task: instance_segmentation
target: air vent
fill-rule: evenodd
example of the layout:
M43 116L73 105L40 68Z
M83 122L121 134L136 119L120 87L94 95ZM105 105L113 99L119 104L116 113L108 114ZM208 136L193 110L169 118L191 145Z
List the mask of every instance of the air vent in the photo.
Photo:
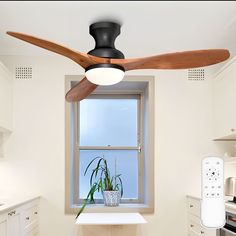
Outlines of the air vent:
M25 80L32 79L32 67L16 67L15 70L15 78L17 79L21 79Z
M188 72L188 80L191 81L204 81L205 79L205 73L204 69L189 69Z

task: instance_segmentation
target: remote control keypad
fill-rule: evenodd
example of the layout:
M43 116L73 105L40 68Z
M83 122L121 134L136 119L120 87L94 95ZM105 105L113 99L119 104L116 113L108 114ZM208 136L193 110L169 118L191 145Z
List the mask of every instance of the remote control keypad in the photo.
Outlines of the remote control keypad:
M203 193L205 197L210 198L218 198L223 196L222 185L221 187L220 170L219 165L220 165L219 161L214 162L216 163L212 163L206 162L204 164L203 170L204 180Z

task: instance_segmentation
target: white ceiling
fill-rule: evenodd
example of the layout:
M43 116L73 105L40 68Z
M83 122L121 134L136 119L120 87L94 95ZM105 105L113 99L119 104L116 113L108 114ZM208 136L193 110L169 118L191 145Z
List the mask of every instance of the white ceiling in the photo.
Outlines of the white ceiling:
M53 41L79 51L86 52L90 50L94 47L94 42L88 31L90 23L100 20L113 20L122 23L121 34L117 39L116 43L116 47L124 53L126 58L131 57L147 56L161 53L188 50L215 48L226 48L230 50L232 55L236 55L236 2L232 1L227 2L211 1L182 2L122 1L98 1L94 2L90 1L77 2L67 1L36 2L0 1L0 55L34 55L49 54L46 50L39 48L6 35L6 31L14 31L26 33Z

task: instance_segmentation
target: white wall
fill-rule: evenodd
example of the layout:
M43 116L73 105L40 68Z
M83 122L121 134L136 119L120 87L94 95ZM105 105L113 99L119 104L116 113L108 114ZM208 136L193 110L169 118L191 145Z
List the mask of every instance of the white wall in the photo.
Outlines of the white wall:
M203 156L215 152L215 145L210 139L211 127L210 123L211 117L211 80L195 82L187 81L186 71L160 71L156 72L156 144L155 167L155 213L150 215L144 215L149 224L142 226L102 227L82 227L74 226L74 216L65 216L64 211L64 175L65 171L64 146L64 74L80 74L84 72L75 63L58 56L30 57L11 56L2 57L2 61L13 71L15 66L22 66L29 65L33 66L33 80L14 80L14 101L13 132L9 140L7 159L0 161L0 194L27 194L38 193L42 196L40 217L41 231L41 236L110 235L132 236L136 235L149 236L183 236L187 234L185 195L190 193L199 195L200 187L200 161ZM153 75L153 71L142 72L138 74Z

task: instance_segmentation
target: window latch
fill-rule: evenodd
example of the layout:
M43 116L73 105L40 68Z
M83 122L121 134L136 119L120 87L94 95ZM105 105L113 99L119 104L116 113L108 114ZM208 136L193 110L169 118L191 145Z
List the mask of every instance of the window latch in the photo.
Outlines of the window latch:
M141 146L138 146L138 152L141 153Z

